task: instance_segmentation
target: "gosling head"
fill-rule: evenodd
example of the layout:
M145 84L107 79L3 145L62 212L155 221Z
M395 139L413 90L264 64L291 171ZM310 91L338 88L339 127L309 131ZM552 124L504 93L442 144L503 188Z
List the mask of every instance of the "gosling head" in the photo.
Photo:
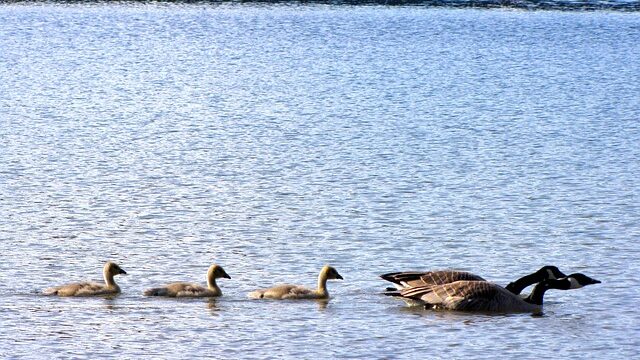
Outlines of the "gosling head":
M109 275L113 276L121 274L127 274L126 272L115 263L110 261L108 261L104 266L103 270L105 274L109 274Z
M343 277L338 273L336 269L332 267L327 265L328 266L324 266L323 271L327 276L327 279L338 279L343 280Z
M208 277L219 278L224 278L231 279L231 278L225 271L221 266L217 265L213 265L212 264L208 271Z
M562 272L555 266L545 266L540 269L536 272L544 279L554 279L552 280L563 278L567 276Z
M583 287L588 285L601 283L601 281L591 278L581 273L575 273L567 276L563 278L559 279L560 280L569 281L569 289L575 289Z

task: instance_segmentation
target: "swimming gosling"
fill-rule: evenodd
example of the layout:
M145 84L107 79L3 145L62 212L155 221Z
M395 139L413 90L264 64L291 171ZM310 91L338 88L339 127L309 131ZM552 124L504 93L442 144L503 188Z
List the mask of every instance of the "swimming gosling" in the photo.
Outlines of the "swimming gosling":
M151 288L144 291L145 296L185 297L217 297L222 295L222 292L216 282L216 278L223 278L232 279L221 266L214 264L209 267L207 274L207 286L206 288L197 284L182 282L176 282L168 284L163 287Z
M343 277L333 267L326 265L321 270L318 277L318 284L316 290L297 285L281 285L265 289L256 290L248 294L248 298L259 299L327 299L330 297L326 285L328 279L336 279L343 280Z
M104 284L93 282L84 282L74 283L48 288L43 291L43 295L72 296L94 296L115 295L121 292L120 287L114 282L114 275L125 274L127 273L116 264L109 261L103 266L103 276L106 284Z

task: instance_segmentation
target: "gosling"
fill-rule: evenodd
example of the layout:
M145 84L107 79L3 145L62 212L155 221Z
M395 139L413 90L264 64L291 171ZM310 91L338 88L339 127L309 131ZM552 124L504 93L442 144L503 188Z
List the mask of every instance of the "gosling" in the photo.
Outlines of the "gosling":
M124 274L128 274L116 264L110 261L104 265L103 270L104 284L93 282L82 282L74 283L48 288L43 291L43 295L72 296L78 297L85 296L95 296L116 295L121 292L120 287L115 283L114 278L115 275Z
M297 285L281 285L265 289L256 290L248 294L248 297L254 299L327 299L330 297L327 289L327 280L332 279L336 279L343 280L343 277L332 267L327 265L322 268L318 277L318 284L316 290Z
M213 264L209 268L207 274L207 286L206 288L197 284L182 282L176 282L165 285L164 287L152 288L145 290L143 294L147 296L183 297L218 297L222 295L222 291L216 283L216 279L223 278L232 279L221 266Z

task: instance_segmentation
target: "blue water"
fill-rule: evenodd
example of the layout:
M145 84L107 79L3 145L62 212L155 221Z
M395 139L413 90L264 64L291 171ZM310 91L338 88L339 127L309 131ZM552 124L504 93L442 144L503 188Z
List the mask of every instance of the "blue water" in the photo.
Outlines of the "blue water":
M176 358L488 358L633 358L640 350L639 286L640 188L640 13L489 10L400 7L120 4L65 5L35 4L0 4L0 356L4 358ZM543 317L444 313L408 308L400 301L378 295L387 285L376 276L387 271L444 268L465 269L503 285L548 263L568 272L583 272L603 282L583 289L547 293ZM346 278L329 284L332 300L327 304L312 302L263 302L246 299L246 292L275 283L292 282L313 286L319 269L328 262ZM204 282L206 268L214 262L223 266L233 279L219 281L225 296L215 300L161 300L142 297L143 289L175 280ZM64 299L41 296L47 286L100 277L103 262L116 260L129 274L116 279L124 291L114 299Z

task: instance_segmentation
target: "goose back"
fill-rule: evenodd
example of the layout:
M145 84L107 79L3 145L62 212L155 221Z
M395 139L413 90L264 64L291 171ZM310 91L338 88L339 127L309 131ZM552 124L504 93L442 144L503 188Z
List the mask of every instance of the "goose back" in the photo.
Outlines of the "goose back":
M394 283L397 289L403 289L409 287L416 287L434 285L439 285L463 280L472 281L485 281L485 279L470 272L451 270L439 270L435 271L422 272L418 271L396 272L381 275L381 278L390 282Z
M528 303L523 299L500 286L491 282L481 281L469 281L463 280L440 285L416 287L403 290L400 294L402 297L406 297L424 302L429 307L436 309L440 309L464 311L501 312L529 312L538 310L539 306Z

